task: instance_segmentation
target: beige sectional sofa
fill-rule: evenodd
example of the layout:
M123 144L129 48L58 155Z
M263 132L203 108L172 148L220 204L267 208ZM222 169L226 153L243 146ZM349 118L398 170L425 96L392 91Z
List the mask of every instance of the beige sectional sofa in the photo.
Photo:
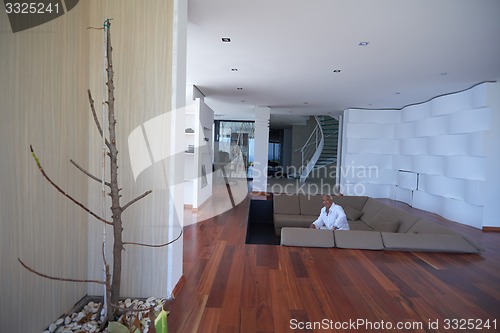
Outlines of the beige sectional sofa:
M289 194L274 194L273 199L273 212L275 231L277 235L281 237L281 245L291 246L320 247L333 247L354 249L441 252L476 253L483 251L482 247L461 234L443 226L395 207L389 206L378 200L364 196L334 196L333 201L344 208L351 231L340 230L332 231L309 229L309 225L318 217L322 206L321 195Z

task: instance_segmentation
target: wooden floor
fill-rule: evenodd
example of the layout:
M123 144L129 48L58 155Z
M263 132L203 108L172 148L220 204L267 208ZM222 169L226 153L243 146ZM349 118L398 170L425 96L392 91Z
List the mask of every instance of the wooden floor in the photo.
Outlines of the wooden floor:
M465 233L482 244L486 250L481 255L396 252L291 247L260 245L244 245L250 197L233 209L219 216L185 227L184 236L184 275L186 280L176 299L168 304L170 312L168 319L169 332L229 332L491 332L500 332L500 233L488 233L447 221L435 215L417 210L406 205L387 200L383 201L414 212ZM405 325L407 329L398 329L396 325Z

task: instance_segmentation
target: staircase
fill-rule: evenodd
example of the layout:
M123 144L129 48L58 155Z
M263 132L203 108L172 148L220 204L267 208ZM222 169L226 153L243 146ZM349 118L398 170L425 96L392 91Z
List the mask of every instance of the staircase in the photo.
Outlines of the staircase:
M301 150L302 152L302 170L299 181L304 182L312 171L329 165L337 161L338 136L339 130L339 124L337 120L329 116L318 116L314 118L318 124L317 126Z
M338 134L339 124L337 120L331 117L327 116L318 116L319 123L322 129L324 141L323 149L313 169L315 169L329 165L336 162L337 158L338 138Z

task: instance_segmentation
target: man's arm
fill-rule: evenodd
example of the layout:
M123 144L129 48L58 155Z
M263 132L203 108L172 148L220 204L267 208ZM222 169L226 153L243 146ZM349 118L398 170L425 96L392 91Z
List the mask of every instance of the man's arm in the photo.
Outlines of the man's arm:
M324 224L325 224L322 218L322 212L321 210L319 217L308 227L310 228L314 228L318 229Z

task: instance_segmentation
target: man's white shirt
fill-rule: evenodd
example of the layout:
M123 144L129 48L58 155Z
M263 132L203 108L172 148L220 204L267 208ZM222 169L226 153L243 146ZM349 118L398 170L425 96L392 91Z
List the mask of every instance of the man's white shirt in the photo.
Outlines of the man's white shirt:
M333 230L334 227L340 230L349 230L349 226L348 224L346 215L341 206L333 204L332 205L327 216L326 207L322 207L319 217L313 222L317 229L324 229Z

